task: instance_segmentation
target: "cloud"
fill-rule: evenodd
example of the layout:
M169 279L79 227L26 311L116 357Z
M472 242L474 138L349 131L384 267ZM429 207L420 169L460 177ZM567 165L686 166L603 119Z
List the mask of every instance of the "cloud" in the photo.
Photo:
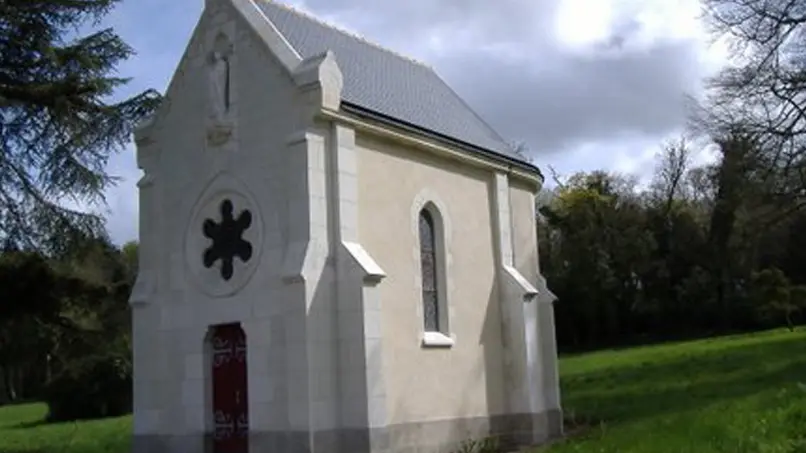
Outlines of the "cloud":
M708 48L696 17L699 10L698 0L499 0L409 0L402 2L367 0L286 0L290 4L335 25L431 65L486 120L508 138L526 143L539 167L553 166L562 174L600 169L638 173L645 179L652 171L654 153L662 141L679 132L685 119L685 96L701 92L701 79L719 65L725 50ZM150 86L164 90L201 11L202 0L140 0L123 2L108 21L139 53L121 68L122 75L134 77L130 93ZM110 167L125 180L108 194L110 206L109 230L118 243L135 237L137 205L135 184L141 173L136 168L131 147L111 161Z
M529 61L510 63L502 60L497 64L478 64L479 54L456 54L444 60L442 73L503 135L526 142L538 157L567 151L584 142L621 140L626 136L662 136L680 125L684 118L684 93L696 89L697 73L691 69L696 62L687 46L670 44L658 47L649 52L623 55L618 58L597 57L593 58L559 55L540 67L540 55Z

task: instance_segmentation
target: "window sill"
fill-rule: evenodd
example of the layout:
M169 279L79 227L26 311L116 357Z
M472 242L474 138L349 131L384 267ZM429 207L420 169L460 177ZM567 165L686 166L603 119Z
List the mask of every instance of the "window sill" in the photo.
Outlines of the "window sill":
M455 343L454 338L448 336L440 332L424 332L422 335L422 346L430 348L451 348Z

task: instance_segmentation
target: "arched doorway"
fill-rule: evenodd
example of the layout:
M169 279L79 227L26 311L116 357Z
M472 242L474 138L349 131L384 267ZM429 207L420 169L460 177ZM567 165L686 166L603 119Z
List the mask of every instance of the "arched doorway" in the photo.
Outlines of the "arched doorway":
M214 430L213 435L213 453L247 453L249 433L248 411L247 351L245 334L238 323L213 326L211 339L212 353L212 405Z

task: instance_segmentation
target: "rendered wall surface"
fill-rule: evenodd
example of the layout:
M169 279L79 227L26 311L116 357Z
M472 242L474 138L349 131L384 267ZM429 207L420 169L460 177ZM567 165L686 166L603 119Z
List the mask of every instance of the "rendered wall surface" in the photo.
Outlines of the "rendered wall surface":
M390 423L469 417L503 413L501 345L501 331L490 210L490 187L491 173L464 166L391 143L366 138L359 141L360 240L389 275L381 287L383 330L385 342L384 373L387 383L387 395ZM456 343L450 348L422 347L423 317L420 276L420 255L417 218L419 210L427 201L439 209L445 225L446 248L437 252L447 253L447 293L450 333Z

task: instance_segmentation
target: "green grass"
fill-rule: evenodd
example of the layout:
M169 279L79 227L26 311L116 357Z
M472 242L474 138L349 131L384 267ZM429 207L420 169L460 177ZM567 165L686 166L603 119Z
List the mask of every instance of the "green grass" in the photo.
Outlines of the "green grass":
M78 422L48 424L43 422L47 409L45 405L36 403L5 406L0 408L0 453L126 453L130 450L131 416Z
M564 409L569 420L568 439L539 451L543 453L806 453L806 390L800 388L798 382L806 383L806 330L793 333L781 330L755 334L563 357L560 363ZM41 403L0 407L0 453L120 453L130 451L131 417L72 423L44 424L46 408Z
M773 331L681 343L593 353L563 358L560 365L563 405L569 420L568 439L542 451L549 453L587 452L611 453L806 453L806 387L801 388L799 382L806 384L806 331L791 332L778 330Z

